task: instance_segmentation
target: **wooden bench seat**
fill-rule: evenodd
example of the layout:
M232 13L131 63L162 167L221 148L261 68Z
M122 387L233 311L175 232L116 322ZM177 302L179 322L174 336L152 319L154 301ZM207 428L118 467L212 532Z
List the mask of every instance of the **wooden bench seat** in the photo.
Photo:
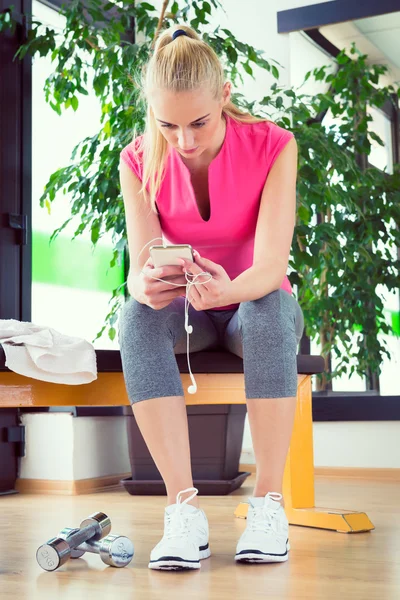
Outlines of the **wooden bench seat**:
M344 532L366 531L375 528L365 513L315 507L313 445L312 396L311 375L324 371L324 359L320 356L297 355L298 380L297 403L293 432L284 472L283 492L285 497L285 508L290 524L321 528ZM0 407L86 406L114 406L129 405L124 382L119 352L103 351L97 354L98 378L90 384L75 386L50 383L22 376L8 370L5 366L4 352L0 344ZM191 382L188 372L186 354L176 356L185 394L186 405L223 404L246 404L242 359L221 348L194 353L190 356L192 371L195 375L198 388L196 395L190 395L186 391ZM247 518L248 503L240 503L235 512L236 517Z

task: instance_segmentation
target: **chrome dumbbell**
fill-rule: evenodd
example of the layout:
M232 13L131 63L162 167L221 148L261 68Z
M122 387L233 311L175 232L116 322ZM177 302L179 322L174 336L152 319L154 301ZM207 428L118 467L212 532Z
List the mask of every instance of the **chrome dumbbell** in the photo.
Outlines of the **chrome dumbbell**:
M110 534L106 537L98 541L94 541L90 540L71 550L71 558L79 558L86 552L99 554L102 561L109 566L118 567L124 567L130 563L134 554L134 547L132 542L128 537ZM70 538L75 532L80 530L70 528L65 528L60 532L59 537L64 539L68 542Z
M64 564L71 556L71 551L80 545L88 541L97 541L107 536L111 530L111 520L103 513L99 512L91 515L82 522L79 529L74 529L75 533L69 537L68 542L61 537L57 537L53 538L38 548L36 555L37 563L45 570L50 571L54 571Z

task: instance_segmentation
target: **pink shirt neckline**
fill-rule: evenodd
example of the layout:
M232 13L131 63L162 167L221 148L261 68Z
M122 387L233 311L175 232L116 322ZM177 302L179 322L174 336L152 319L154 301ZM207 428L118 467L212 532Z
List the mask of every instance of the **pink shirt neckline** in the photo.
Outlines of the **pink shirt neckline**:
M194 203L194 209L201 222L206 225L210 223L214 214L213 207L213 201L210 186L210 172L218 162L222 159L228 145L228 139L231 127L229 114L224 114L226 125L224 140L216 156L211 161L208 166L207 173L208 194L210 206L210 216L208 220L204 220L199 211L193 186L191 180L191 174L189 169L182 159L178 151L173 147L171 147L172 153L176 162L180 165L187 180L188 186L191 192L192 199Z

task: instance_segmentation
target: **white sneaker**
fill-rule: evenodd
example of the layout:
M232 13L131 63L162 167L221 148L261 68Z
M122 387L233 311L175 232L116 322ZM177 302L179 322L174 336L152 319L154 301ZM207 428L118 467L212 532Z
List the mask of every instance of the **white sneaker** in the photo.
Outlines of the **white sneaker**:
M246 528L238 542L236 550L235 560L239 562L258 563L284 562L288 560L288 551L290 550L289 537L289 525L284 508L279 502L282 498L281 494L273 492L269 492L265 497L249 497L249 504Z
M197 569L201 567L200 560L208 558L211 554L209 546L209 530L208 521L204 511L188 503L199 491L195 488L189 488L177 493L177 503L165 507L164 526L164 536L151 552L149 565L149 569L170 570ZM181 503L181 495L192 490L196 492Z

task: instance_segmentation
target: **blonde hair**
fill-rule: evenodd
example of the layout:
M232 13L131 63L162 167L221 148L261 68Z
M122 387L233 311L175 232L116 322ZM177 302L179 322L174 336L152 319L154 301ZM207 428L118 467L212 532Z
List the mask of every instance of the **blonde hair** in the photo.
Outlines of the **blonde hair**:
M175 25L160 34L155 45L153 53L142 73L142 79L140 83L142 100L147 104L147 111L145 129L141 142L134 151L138 160L141 153L143 166L141 191L146 201L150 203L152 210L157 213L156 202L156 197L163 179L168 151L168 143L158 128L148 98L152 89L162 89L175 92L186 91L193 91L200 88L206 81L213 96L217 100L221 99L225 78L222 65L216 53L193 29L185 25ZM244 123L252 123L268 121L268 119L259 118L241 110L231 101L223 107L222 112L236 121ZM184 30L188 35L180 35L173 41L172 34L179 29Z

